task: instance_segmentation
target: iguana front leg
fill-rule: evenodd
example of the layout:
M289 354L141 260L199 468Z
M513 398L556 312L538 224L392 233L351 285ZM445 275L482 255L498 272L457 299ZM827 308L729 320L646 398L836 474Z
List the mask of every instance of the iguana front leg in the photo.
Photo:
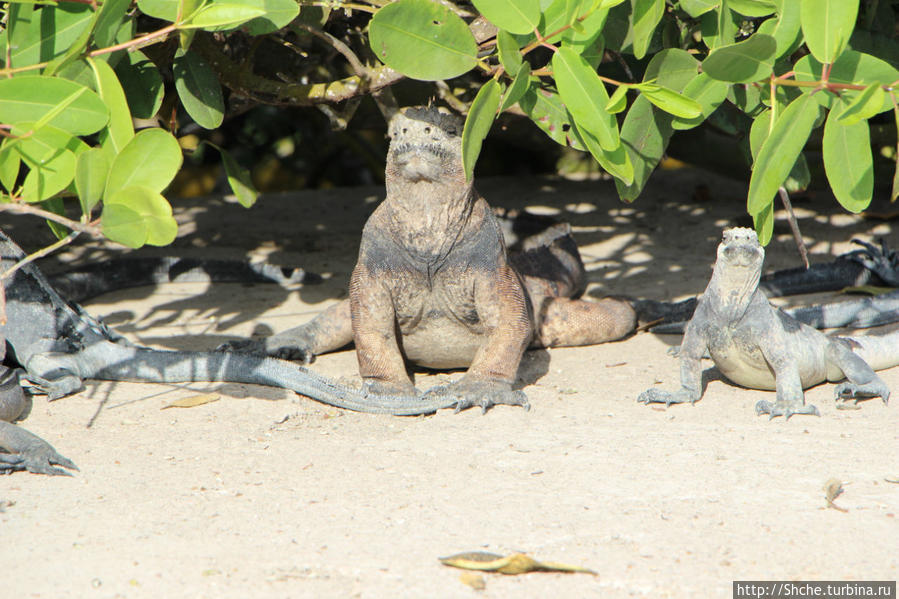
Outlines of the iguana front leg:
M263 339L247 339L230 341L218 346L215 351L229 351L269 356L281 359L299 361L305 364L311 364L317 355L340 349L353 341L353 334L349 300L343 300L325 310L309 322Z
M397 324L393 301L387 288L362 265L357 265L352 274L349 289L352 327L360 373L367 391L377 395L389 395L406 396L418 394L407 373L397 337Z
M533 335L533 326L524 289L519 279L510 266L499 266L494 276L480 275L475 283L474 296L478 319L486 329L486 340L476 353L466 374L457 382L432 388L425 394L429 396L451 397L457 399L456 412L475 406L480 406L483 413L496 404L515 405L530 409L524 392L512 389L523 354Z
M795 354L792 350L799 344L789 345L786 338L789 333L779 326L780 321L775 321L764 331L756 331L759 349L775 375L776 402L772 403L762 399L755 404L756 415L768 414L770 420L779 415L789 419L793 414L821 415L814 405L805 403L799 365L804 362L812 362L814 358ZM815 351L813 346L800 346L799 353L806 352L810 354ZM798 335L798 330L791 334Z
M655 403L663 403L667 406L679 403L694 403L700 399L702 395L701 381L702 377L701 359L706 351L708 342L702 327L703 311L700 307L687 326L679 352L681 379L681 388L676 391L672 392L656 388L647 389L639 395L637 401L644 404Z

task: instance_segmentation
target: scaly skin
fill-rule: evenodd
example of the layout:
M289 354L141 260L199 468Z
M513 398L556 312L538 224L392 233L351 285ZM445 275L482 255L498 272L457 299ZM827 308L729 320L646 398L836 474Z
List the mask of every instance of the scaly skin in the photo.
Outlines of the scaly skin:
M418 394L407 372L407 362L436 369L468 368L462 380L427 391L425 397L456 401L457 410L472 406L487 409L497 403L528 406L524 393L512 388L523 352L529 347L585 345L618 339L634 331L636 314L627 302L609 298L594 303L575 298L583 291L585 272L567 225L557 225L521 242L521 252L507 253L500 226L487 203L464 177L461 159L461 121L432 108L408 108L392 119L389 129L391 140L385 173L387 196L369 219L363 231L358 261L350 279L349 300L332 308L309 323L261 341L239 341L226 344L223 349L254 352L309 362L318 354L355 342L360 373L370 394Z
M879 369L899 364L899 331L883 337L831 338L771 306L758 284L765 253L752 229L734 228L725 230L711 279L687 327L679 354L681 362L681 389L671 392L653 388L642 392L637 401L644 403L696 403L702 396L700 360L707 351L726 379L745 387L777 391L775 402L759 401L756 406L757 413L788 418L794 414L819 414L815 406L805 404L803 390L825 381L848 380L835 389L837 399L879 396L886 402L890 391L875 373L869 361Z

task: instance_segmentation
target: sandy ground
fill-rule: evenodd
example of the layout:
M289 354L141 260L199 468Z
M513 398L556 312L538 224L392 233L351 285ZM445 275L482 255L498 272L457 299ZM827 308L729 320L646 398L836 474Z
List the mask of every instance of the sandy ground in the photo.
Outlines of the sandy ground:
M642 334L601 346L528 352L519 373L532 406L530 412L508 407L416 418L375 416L335 410L281 389L235 384L157 385L88 381L86 391L51 404L38 396L24 426L49 441L82 468L72 479L19 473L0 479L0 560L4 568L1 597L662 597L730 597L732 580L785 579L897 579L899 524L899 478L899 402L867 401L854 410L836 410L830 384L806 392L823 415L770 421L755 416L753 405L771 394L734 387L714 377L696 406L648 407L634 401L650 385L677 386L679 364L665 352L680 339ZM182 229L175 247L151 252L259 259L305 267L327 277L324 283L289 290L270 285L178 284L125 290L89 301L86 307L131 339L160 349L212 348L225 339L285 329L309 318L344 295L362 224L383 191L363 188L267 196L251 212L216 198L175 202ZM656 175L648 192L632 207L619 203L609 182L489 179L478 186L493 204L553 213L572 222L593 283L590 294L620 293L657 299L685 298L704 289L722 226L745 223L742 184L687 170ZM851 237L885 236L899 246L895 222L840 214L831 197L819 196L796 207L815 261L848 250ZM593 568L599 575L536 573L519 576L484 574L485 590L475 591L437 557L470 550L516 553ZM768 250L770 268L796 266L796 253L783 219ZM337 378L358 376L352 350L321 357L312 368ZM41 226L7 217L9 234L28 247ZM214 392L220 400L189 409L160 409L173 400ZM823 486L832 477L845 482L839 510L825 507ZM76 253L82 259L105 259L116 252L82 244ZM460 374L417 375L422 388ZM881 375L899 393L899 367Z

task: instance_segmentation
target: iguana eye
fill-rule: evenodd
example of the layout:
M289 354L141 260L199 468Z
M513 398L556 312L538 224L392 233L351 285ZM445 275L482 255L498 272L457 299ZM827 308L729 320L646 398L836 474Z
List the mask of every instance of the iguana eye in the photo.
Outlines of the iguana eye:
M426 135L431 133L431 128L429 127L425 127L424 132Z

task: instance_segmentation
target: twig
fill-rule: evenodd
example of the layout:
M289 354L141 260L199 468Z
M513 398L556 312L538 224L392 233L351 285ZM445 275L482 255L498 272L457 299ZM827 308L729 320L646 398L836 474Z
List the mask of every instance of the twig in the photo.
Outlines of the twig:
M55 243L50 245L27 256L8 269L0 275L0 280L8 279L18 270L27 264L45 256L72 242L82 232L78 231L73 231L64 238L59 240Z
M89 224L85 224L37 207L33 205L20 202L10 202L8 203L0 203L0 212L9 212L17 214L29 214L47 219L63 225L79 233L86 233L94 237L102 237L102 230L97 225Z
M808 252L801 235L799 228L788 193L784 186L779 186L778 192L782 202L787 212L788 221L801 259L806 269L809 268Z
M319 30L299 22L296 27L321 39L329 44L346 59L357 76L362 77L367 77L369 73L368 68L362 63L354 52L343 42L325 31Z

